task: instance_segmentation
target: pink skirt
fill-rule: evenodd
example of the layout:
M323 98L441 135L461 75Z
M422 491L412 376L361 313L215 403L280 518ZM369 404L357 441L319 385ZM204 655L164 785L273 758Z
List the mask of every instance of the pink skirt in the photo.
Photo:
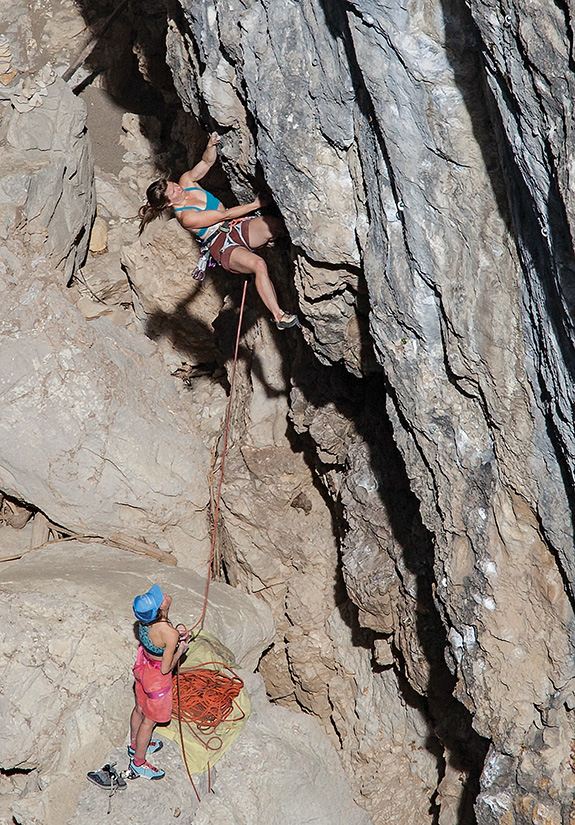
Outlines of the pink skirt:
M165 723L170 721L172 713L172 673L162 674L161 669L161 661L149 658L141 644L138 649L137 657L133 672L135 679L135 691L137 704L147 718L159 723Z

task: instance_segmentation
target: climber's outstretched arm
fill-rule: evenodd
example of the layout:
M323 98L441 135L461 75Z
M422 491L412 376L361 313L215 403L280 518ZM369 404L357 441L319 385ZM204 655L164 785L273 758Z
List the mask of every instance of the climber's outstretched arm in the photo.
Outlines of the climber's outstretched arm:
M187 229L193 232L203 228L208 227L226 220L231 220L243 217L254 211L267 205L267 200L258 196L252 202L232 207L228 209L220 210L206 210L202 211L190 210L183 211L179 213L178 218L182 225Z
M215 131L210 136L205 150L200 161L190 170L182 175L180 182L182 186L187 186L201 180L208 172L217 160L217 154L216 145L220 142L221 138Z

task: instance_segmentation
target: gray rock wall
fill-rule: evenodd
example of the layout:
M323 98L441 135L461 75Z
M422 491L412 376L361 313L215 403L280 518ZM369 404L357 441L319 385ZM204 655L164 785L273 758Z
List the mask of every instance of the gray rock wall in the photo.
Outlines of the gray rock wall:
M260 666L273 699L317 715L337 746L355 793L375 822L468 823L501 823L569 822L572 817L573 665L573 275L571 165L571 26L567 7L449 0L395 4L309 0L279 4L185 0L167 5L167 59L184 109L223 132L221 162L239 199L267 190L284 217L293 247L269 257L283 300L298 311L308 330L309 346L291 332L280 338L249 310L237 387L217 561L231 582L269 602L276 624L275 644ZM6 19L1 49L0 255L2 394L0 490L43 511L67 530L149 536L189 565L204 561L207 545L209 448L217 442L224 393L198 383L184 400L167 375L188 355L194 363L229 356L235 286L217 323L215 348L209 325L222 304L219 283L191 313L183 265L188 250L177 227L168 225L126 250L114 247L113 273L125 301L127 287L120 260L133 279L141 322L161 318L157 333L172 338L172 351L102 317L88 325L46 271L67 281L84 260L94 208L92 166L82 104L44 63L36 41L60 43L57 21L76 33L75 9L62 3L49 27L15 6ZM106 217L129 223L144 186L132 168L127 199L112 175L100 174L100 201ZM142 6L138 65L152 79L158 64L161 9ZM105 285L111 257L86 271L86 283ZM313 485L306 462L312 453L321 491Z
M125 164L120 173L97 166L98 233L90 233L94 203L94 179L83 103L46 67L33 71L26 47L39 59L29 29L63 60L70 57L66 35L82 31L77 7L66 1L34 8L31 19L19 8L5 38L0 34L0 59L16 49L21 54L13 77L0 62L0 95L3 117L0 215L6 244L0 251L1 332L0 550L4 615L2 720L0 819L27 825L62 822L74 808L86 771L111 758L125 767L124 737L132 693L129 667L134 645L123 614L141 577L171 581L176 592L197 603L192 566L204 570L214 503L211 489L226 402L226 384L213 361L228 349L226 319L235 314L228 296L215 340L210 322L221 310L226 287L216 279L190 290L188 273L197 249L176 222L160 223L138 243L135 215L158 158L150 150L162 130L157 118L124 117L118 152L112 132L103 159ZM252 309L242 359L245 402L233 410L239 444L232 447L225 506L235 547L255 547L259 565L247 553L242 575L266 590L270 574L285 572L269 559L279 550L292 573L292 532L300 530L307 535L296 563L323 544L318 560L299 570L288 596L292 620L313 626L334 608L330 590L336 558L330 517L304 457L293 452L286 437L287 377L277 342L266 324L260 329ZM316 721L268 704L260 676L247 675L254 711L239 748L218 766L218 787L197 815L215 821L331 823L336 816L363 825L369 816L354 803L335 751ZM333 616L329 633L297 634L289 640L289 665L299 682L298 697L308 697L311 709L330 714L324 674L332 674L333 649L337 649L339 671L331 691L342 725L352 693L346 671L356 666L364 672L365 707L378 704L370 685L367 650L354 657L350 628ZM196 808L176 745L162 752L171 782L144 789L133 786L111 805L116 822L137 822L142 806L159 821L195 818ZM207 623L252 670L273 636L264 604L246 616L219 597L220 585L212 584ZM394 766L398 777L416 770L419 795L412 806L418 815L436 781L432 763L418 754ZM404 731L421 744L427 731L417 708L406 722L392 677L386 690L397 711L392 724L396 745ZM90 785L81 795L72 822L108 820L106 796ZM47 539L50 526L55 537L72 532L111 538L125 550L68 542L27 554ZM178 573L124 551L156 552L165 560L179 564ZM349 732L367 751L380 733L359 728ZM294 689L286 654L278 675ZM173 128L187 138L194 132L182 116ZM309 658L325 647L326 662L315 668ZM108 51L127 45L115 30ZM217 547L216 567L223 570L225 547ZM328 596L317 610L316 586ZM94 141L95 157L102 159L102 143ZM142 52L140 67L154 69ZM379 796L377 773L370 793ZM236 593L234 605L248 604ZM198 617L190 607L189 626ZM22 645L20 627L29 635ZM74 287L64 288L73 273Z
M67 282L86 257L90 230L95 208L93 185L93 165L90 143L86 130L86 114L84 104L74 96L69 87L47 66L35 74L17 74L6 89L0 88L0 105L3 114L0 141L3 148L0 166L0 237L5 241L16 230L33 253L46 257L52 266L59 267Z
M570 806L569 742L573 725L568 707L573 677L572 401L571 238L569 21L563 8L453 2L386 4L381 3L197 4L183 1L169 22L168 59L184 106L199 116L207 112L225 131L221 152L236 193L243 198L266 183L281 211L295 247L294 278L300 312L313 333L312 351L323 364L343 363L348 371L363 377L375 371L370 342L383 371L377 392L351 394L336 372L319 387L317 365L298 350L292 373L291 416L297 431L315 441L323 484L344 508L343 574L362 622L393 641L397 664L420 694L450 695L448 674L436 679L442 645L431 646L422 613L432 630L440 616L458 702L470 712L474 729L492 743L477 808L481 822L531 822L531 816L568 817ZM441 823L457 822L456 795L447 770L437 798ZM437 723L435 731L452 756L471 731L454 743ZM400 449L399 473L389 472L393 443ZM476 773L485 753L476 740L477 763L461 770ZM366 291L369 298L369 333L366 329Z

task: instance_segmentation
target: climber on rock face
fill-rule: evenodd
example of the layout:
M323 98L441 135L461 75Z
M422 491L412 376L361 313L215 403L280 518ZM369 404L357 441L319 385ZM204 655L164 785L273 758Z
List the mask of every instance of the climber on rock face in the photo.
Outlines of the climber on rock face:
M129 749L131 778L142 777L150 779L161 779L165 772L146 761L146 753L156 753L163 745L163 741L151 738L156 723L168 723L172 715L172 670L188 648L188 635L185 629L180 634L167 617L172 600L170 596L164 594L158 585L154 584L148 592L134 599L133 610L138 622L138 633L140 644L134 669L136 702L130 718L130 742Z
M212 133L201 159L193 168L182 175L178 183L164 179L153 182L147 189L147 203L140 211L140 234L149 222L160 215L166 208L171 207L182 226L196 235L203 249L208 248L213 259L230 273L255 274L255 286L263 302L272 315L278 329L284 329L298 324L297 316L286 313L279 306L275 289L269 276L266 262L252 250L272 243L282 230L282 221L270 216L255 216L248 214L267 205L266 201L258 196L250 203L226 209L218 199L198 184L214 164L217 158L216 144L221 140L217 133Z

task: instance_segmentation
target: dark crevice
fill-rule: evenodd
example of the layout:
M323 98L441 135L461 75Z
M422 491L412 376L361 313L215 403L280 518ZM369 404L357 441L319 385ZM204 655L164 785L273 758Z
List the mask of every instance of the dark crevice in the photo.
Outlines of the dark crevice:
M433 539L422 523L417 499L413 494L406 474L404 461L398 450L386 411L386 394L381 377L369 379L354 379L342 369L327 366L321 373L316 365L312 370L308 356L297 363L294 378L297 385L304 390L308 402L319 408L328 403L335 403L337 410L353 421L358 432L370 448L370 468L380 481L380 496L393 529L394 536L401 550L401 559L397 558L399 578L402 563L416 576L417 586L416 630L422 650L427 659L430 674L425 697L421 697L411 686L407 676L408 668L396 646L402 692L406 701L419 707L428 720L430 731L427 747L437 760L439 781L442 775L442 760L447 759L452 766L467 776L460 802L459 825L470 825L475 822L473 804L479 790L479 780L489 743L473 730L471 713L452 695L456 680L447 667L444 655L447 646L446 631L434 599L434 554ZM345 585L345 575L340 561L340 613L352 631L354 643L371 650L377 633L357 627L357 608L351 609ZM343 514L338 521L343 542L348 529ZM431 800L433 815L437 818L437 800ZM408 430L407 421L402 424Z

